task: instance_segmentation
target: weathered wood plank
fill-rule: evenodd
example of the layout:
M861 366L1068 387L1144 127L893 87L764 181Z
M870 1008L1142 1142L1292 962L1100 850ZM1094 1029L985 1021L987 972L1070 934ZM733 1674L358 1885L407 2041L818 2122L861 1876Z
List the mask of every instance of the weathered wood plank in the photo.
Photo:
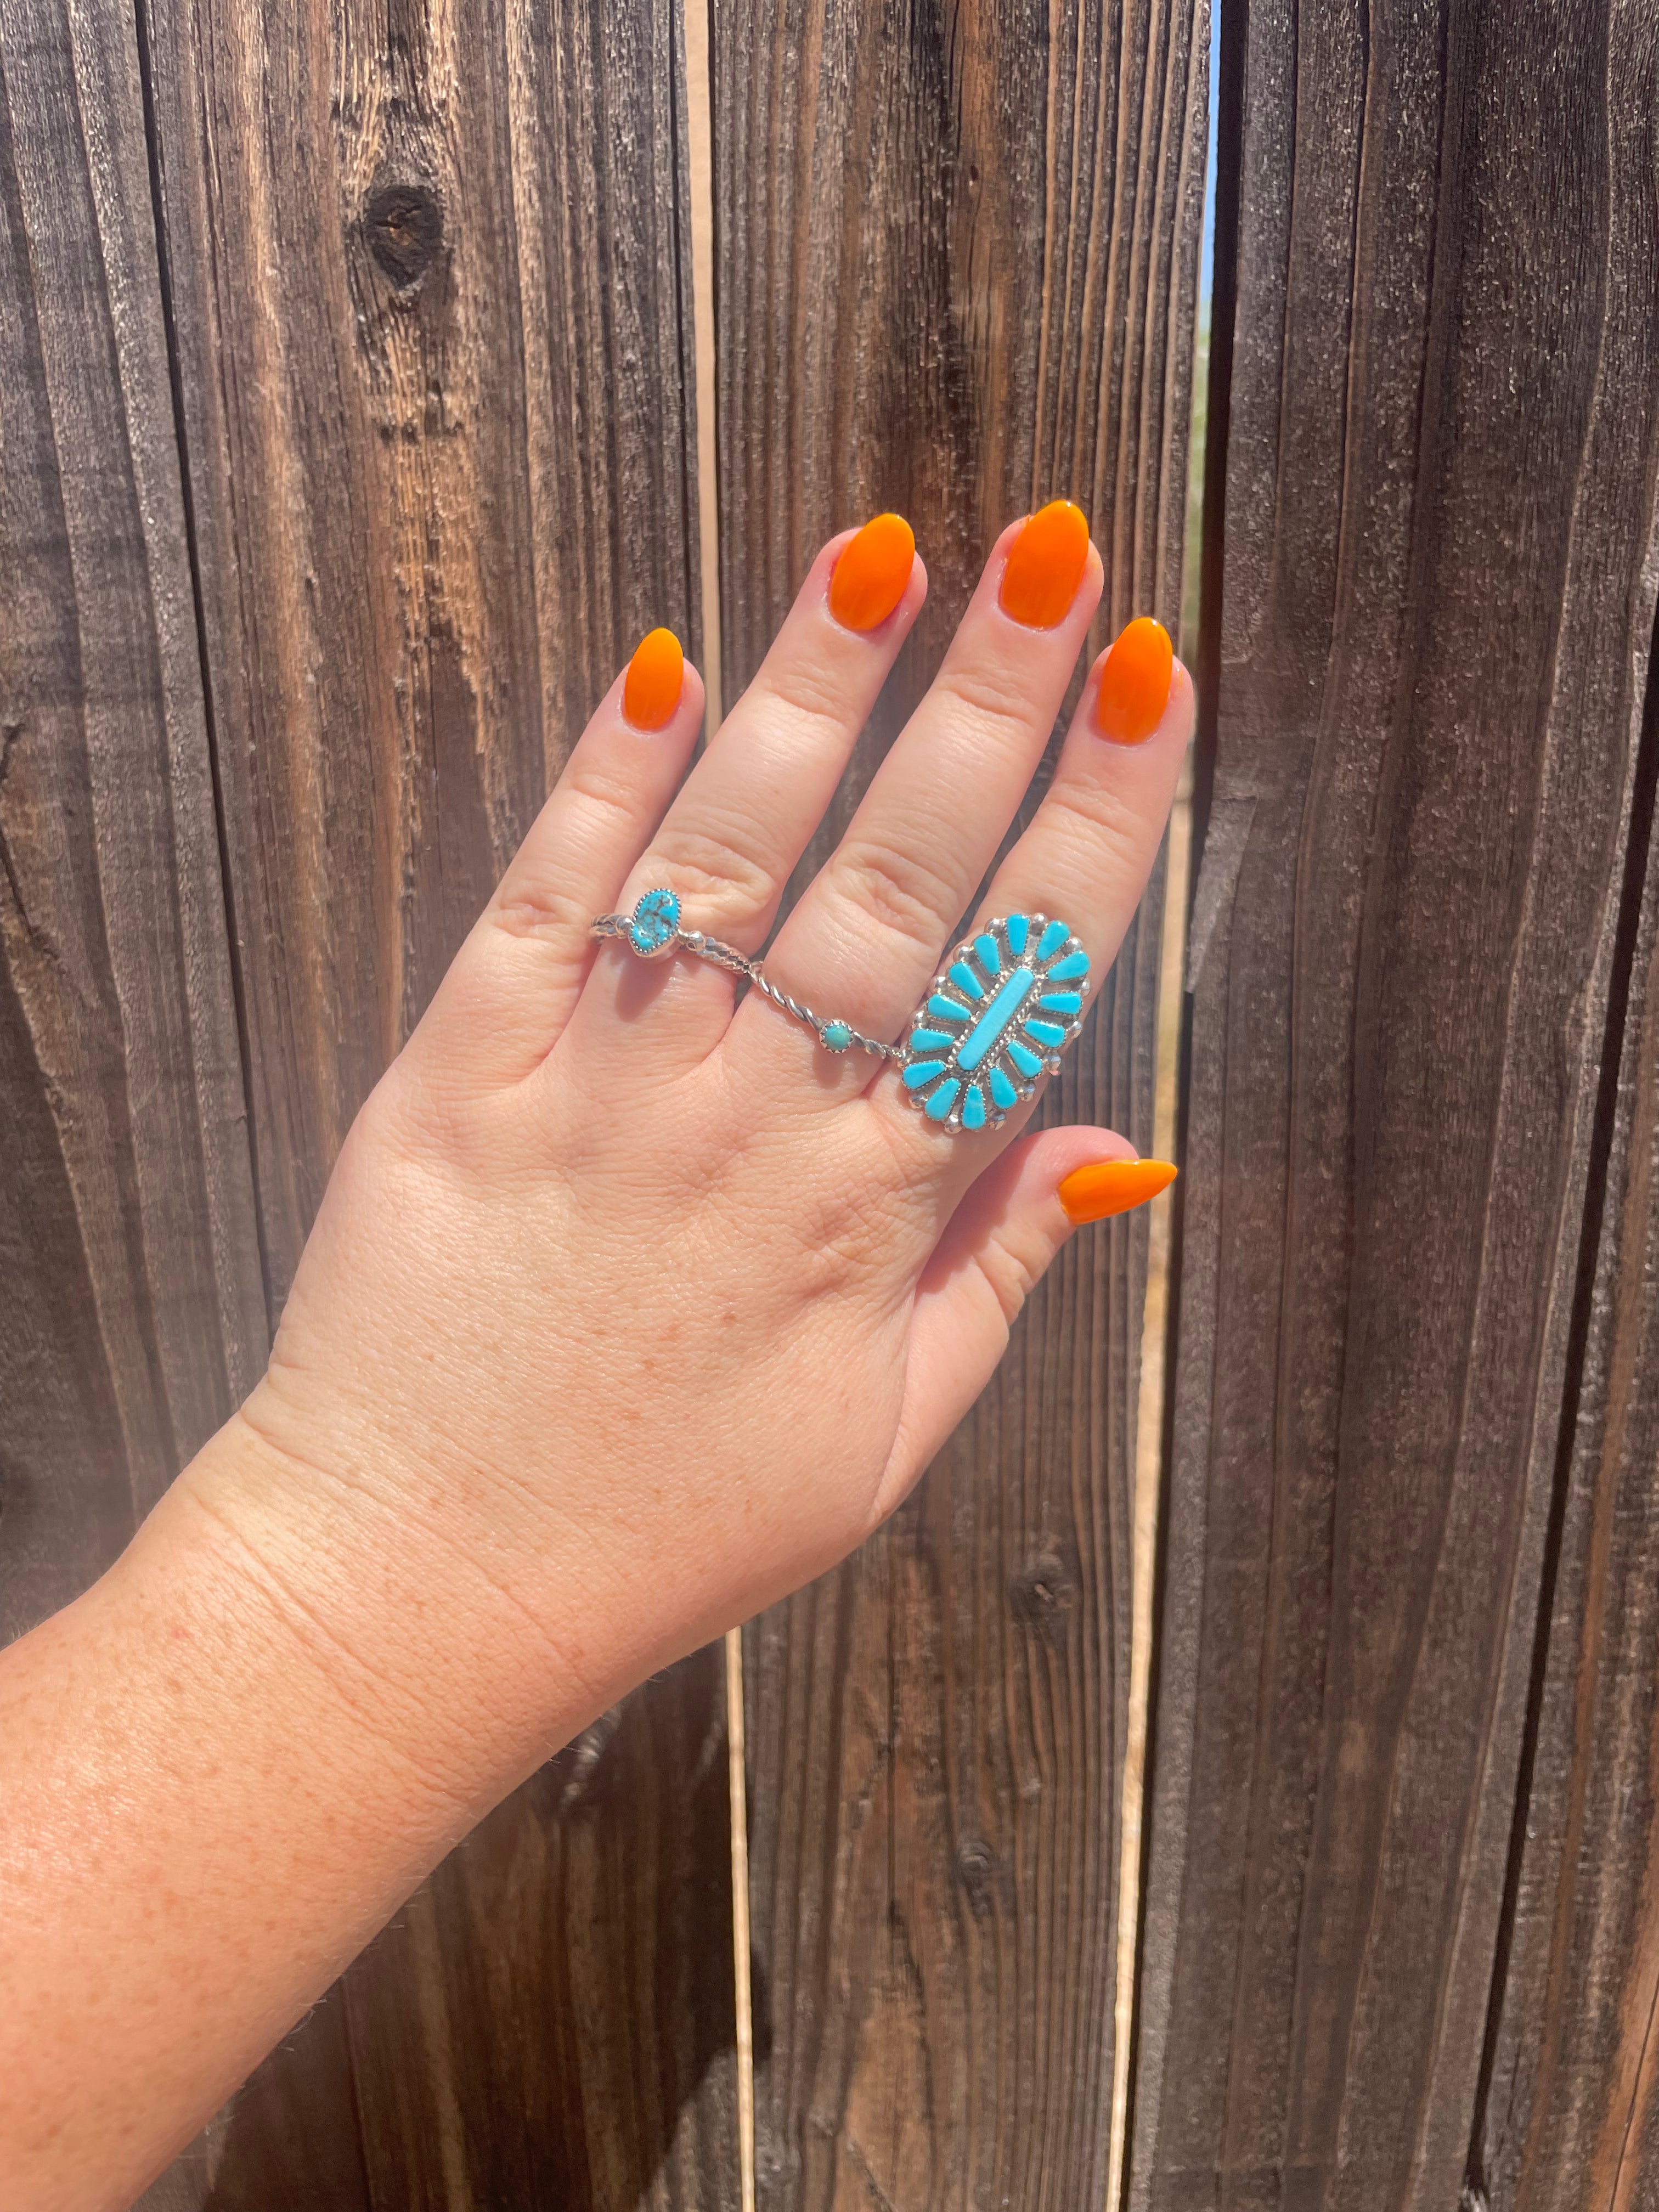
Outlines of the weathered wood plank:
M1634 673L1651 637L1656 359L1650 252L1628 250L1651 226L1651 11L1616 0L1567 10L1530 0L1306 9L1259 0L1224 18L1216 333L1231 380L1211 420L1225 453L1224 558L1201 759L1202 857L1194 899L1182 1274L1130 2204L1447 2208L1465 2183L1546 1563L1640 708Z
M258 1182L274 1297L282 1300L337 1146L360 1102L417 1016L597 697L644 628L667 621L696 648L699 623L680 22L674 0L592 9L562 0L395 2L145 0L144 18L236 935L246 985ZM346 2013L368 2193L377 2205L722 2203L735 2196L727 1824L700 1780L706 1751L707 1659L629 1708L604 1762L635 1879L590 1880L586 1816L534 1784L438 1875L346 1981ZM529 1888L477 1911L483 1872L506 1862ZM639 2161L658 2142L674 2147L651 2173ZM571 2070L594 2035L609 2055Z
M760 2199L763 2206L1103 2202L1109 2136L1119 1796L1127 1686L1129 1521L1145 1223L1080 1239L1034 1303L997 1382L908 1508L851 1563L745 1632ZM890 505L911 517L930 570L931 599L825 833L832 836L934 664L997 529L1044 496L1069 492L1089 509L1109 569L1100 636L1137 609L1177 617L1204 131L1206 10L1141 5L910 11L796 5L714 11L723 627L730 690L749 679L814 549L830 531ZM1054 1103L1054 1111L1151 1130L1157 891Z
M1620 9L1607 27L1609 186L1604 368L1595 411L1580 506L1596 520L1592 545L1610 577L1627 568L1628 614L1607 594L1609 622L1572 640L1588 711L1626 730L1644 712L1590 1170L1556 1556L1521 1814L1511 1848L1509 1908L1475 2132L1473 2201L1498 2212L1616 2212L1658 2199L1659 1932L1653 1890L1659 1857L1659 1594L1652 1565L1659 1548L1659 848L1653 840L1659 772L1659 669L1651 655L1659 548L1659 216L1651 185L1659 161L1659 27L1650 11ZM1607 521L1622 521L1629 538L1607 545Z
M236 1023L149 189L138 63L131 22L116 12L53 0L5 0L0 12L0 1638L20 1632L73 1596L107 1565L180 1464L226 1416L263 1364L266 1334Z
M1588 1293L1583 1367L1574 1408L1563 1523L1536 1729L1512 1875L1513 1923L1506 1931L1476 2135L1474 2203L1502 2212L1606 2212L1652 2203L1659 2186L1654 2018L1659 2005L1659 1929L1652 1892L1659 1844L1659 1589L1652 1570L1659 1540L1659 854L1650 846L1654 769L1659 766L1659 696L1650 670L1638 892L1643 894L1624 975L1623 1048L1610 1030L1607 1072L1617 1077L1610 1128L1592 1158L1591 1213L1601 1227Z

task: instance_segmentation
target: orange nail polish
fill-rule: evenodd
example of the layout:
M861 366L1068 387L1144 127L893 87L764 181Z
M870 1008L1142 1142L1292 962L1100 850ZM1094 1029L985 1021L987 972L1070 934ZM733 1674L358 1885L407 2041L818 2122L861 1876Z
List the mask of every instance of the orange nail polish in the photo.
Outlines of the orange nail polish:
M1056 500L1029 516L1007 556L998 599L1003 611L1024 626L1043 630L1060 623L1072 606L1086 566L1090 542L1087 521L1080 508L1069 501Z
M623 711L629 722L641 732L662 729L672 719L680 702L684 682L684 653L677 636L667 628L658 628L648 633L637 647L629 665L623 686Z
M1088 1164L1069 1173L1058 1185L1058 1195L1072 1223L1080 1226L1128 1211L1156 1197L1176 1178L1178 1170L1170 1163L1150 1159L1117 1159Z
M1150 617L1141 617L1129 623L1109 649L1102 669L1096 706L1097 725L1108 738L1121 744L1139 744L1149 737L1160 723L1170 698L1173 663L1172 644L1163 625Z
M915 561L915 536L907 520L895 513L884 513L868 520L839 555L830 581L829 603L831 614L842 626L860 633L872 629L889 618L904 594Z

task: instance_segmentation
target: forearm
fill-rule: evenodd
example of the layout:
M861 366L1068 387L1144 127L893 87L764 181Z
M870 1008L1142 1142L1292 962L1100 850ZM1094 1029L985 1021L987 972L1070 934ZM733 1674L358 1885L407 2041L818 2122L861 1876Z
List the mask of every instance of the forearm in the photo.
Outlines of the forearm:
M118 1564L80 1600L0 1656L0 1948L7 2001L0 2009L0 2201L25 2211L124 2204L233 2090L485 1808L586 1717L586 1692L527 1661L542 1649L521 1623L515 1685L510 1635L485 1603L472 1604L466 1569L439 1578L406 1539L392 1550L343 1501L337 1520L304 1483L277 1519L284 1471L244 1424L233 1421L161 1504ZM249 1545L245 1530L281 1527L284 1541Z

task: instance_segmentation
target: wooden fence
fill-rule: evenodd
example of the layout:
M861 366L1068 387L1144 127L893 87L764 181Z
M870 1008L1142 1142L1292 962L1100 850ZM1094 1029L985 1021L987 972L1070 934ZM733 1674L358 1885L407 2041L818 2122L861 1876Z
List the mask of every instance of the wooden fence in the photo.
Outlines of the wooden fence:
M1196 770L1166 1417L1160 1451L1146 1805L1130 1661L1146 1218L1079 1239L1033 1302L995 1383L906 1508L857 1558L744 1631L739 1696L716 1649L656 1680L538 1774L452 1856L146 2201L154 2212L466 2212L1102 2207L1102 2212L1629 2212L1659 2203L1659 690L1649 681L1659 580L1659 20L1647 0L1222 0ZM335 1150L532 814L575 729L644 628L672 623L728 700L744 685L820 539L889 504L914 519L933 587L829 835L921 687L999 526L1051 493L1085 504L1109 568L1102 638L1133 611L1179 613L1211 74L1207 0L697 1L0 0L0 1631L15 1634L84 1587L257 1375ZM1162 876L1052 1105L1152 1139ZM733 1891L732 1768L748 1800Z

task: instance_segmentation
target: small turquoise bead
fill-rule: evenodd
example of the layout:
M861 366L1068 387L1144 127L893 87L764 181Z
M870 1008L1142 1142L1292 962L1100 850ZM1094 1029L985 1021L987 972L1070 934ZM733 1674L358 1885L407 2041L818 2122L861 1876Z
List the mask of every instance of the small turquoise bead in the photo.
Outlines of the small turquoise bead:
M902 1079L907 1088L920 1091L944 1072L944 1062L937 1058L913 1063L906 1066L902 1073Z
M1028 1079L1033 1079L1042 1071L1042 1062L1038 1055L1019 1042L1011 1041L1006 1048L1008 1058L1018 1072Z
M1060 961L1049 969L1046 980L1053 981L1064 981L1085 975L1090 963L1086 952L1078 951Z
M1067 924L1058 920L1049 922L1043 932L1037 948L1037 959L1046 960L1053 957L1066 942L1071 933Z
M850 1046L853 1038L850 1027L846 1022L836 1019L825 1024L821 1033L823 1043L827 1049L836 1054L844 1053Z
M1032 1018L1023 1024L1025 1034L1039 1043L1051 1048L1063 1045L1066 1040L1066 1030L1061 1026Z
M977 1085L969 1086L964 1100L962 1114L962 1122L964 1128L975 1131L983 1127L988 1115L983 1094Z
M927 1011L937 1018L959 1024L966 1024L970 1018L969 1012L951 1000L939 995L933 995L928 1001Z
M1017 1104L1018 1094L1016 1087L1005 1071L999 1065L992 1069L989 1078L989 1085L993 1099L1000 1109L1006 1112Z
M1037 1001L1039 1006L1060 1013L1075 1016L1080 1010L1082 1002L1080 994L1063 991L1042 994Z
M920 1027L913 1032L909 1039L908 1048L910 1052L949 1053L956 1041L944 1032Z
M1029 935L1030 926L1029 918L1023 915L1015 915L1007 918L1005 924L1005 932L1010 952L1017 957L1024 951Z
M964 962L955 963L949 971L951 980L971 999L976 1001L982 1000L985 995L984 986L977 974Z
M940 1084L927 1099L925 1109L927 1117L937 1121L944 1121L948 1116L961 1086L957 1079L952 1079Z
M977 937L975 945L975 954L979 963L991 979L994 980L1000 973L1001 964L1000 951L994 937L988 933Z

